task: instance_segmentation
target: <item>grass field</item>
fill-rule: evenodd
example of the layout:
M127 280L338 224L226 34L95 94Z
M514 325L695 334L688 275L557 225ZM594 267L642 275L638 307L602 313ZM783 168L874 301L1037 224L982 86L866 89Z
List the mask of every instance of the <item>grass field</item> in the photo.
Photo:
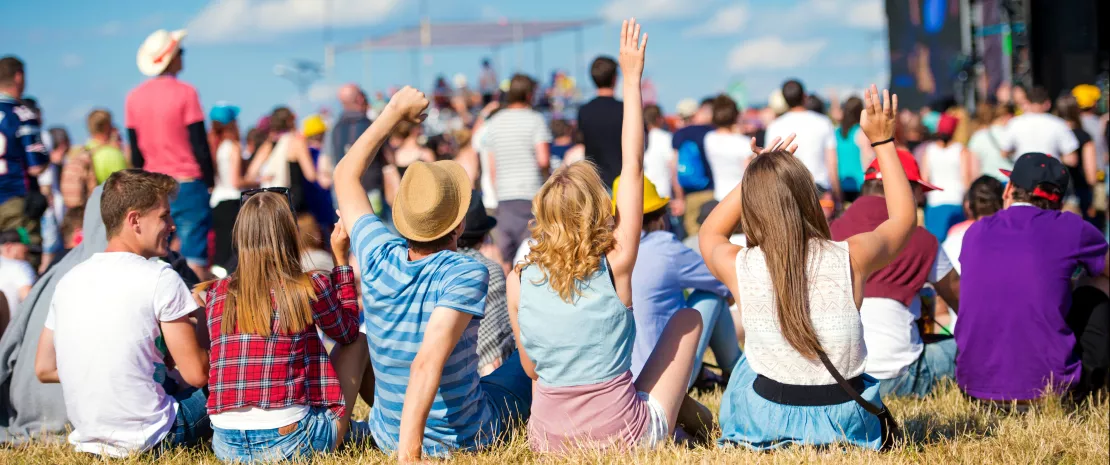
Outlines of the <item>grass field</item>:
M997 463L1110 464L1110 404L1104 398L1073 412L1067 411L1056 402L1044 402L1025 414L1008 414L984 408L967 401L953 386L923 400L900 399L890 402L890 407L905 429L907 441L894 451L887 453L866 452L859 450L820 450L798 447L772 453L758 453L742 450L711 447L688 449L672 445L660 450L625 453L609 452L582 452L560 457L535 455L529 450L522 428L508 444L482 453L456 454L452 463L473 464L558 463L619 463L656 464L687 463L707 464L730 463L791 464L817 462L839 464L878 463ZM94 463L96 458L76 453L64 444L38 444L0 449L0 465ZM110 462L126 464L149 463L176 465L219 462L207 448L177 450L158 459L142 456ZM357 447L302 462L330 465L391 463L390 458L380 452ZM713 410L718 410L720 392L699 397ZM355 414L365 417L368 408L360 402Z

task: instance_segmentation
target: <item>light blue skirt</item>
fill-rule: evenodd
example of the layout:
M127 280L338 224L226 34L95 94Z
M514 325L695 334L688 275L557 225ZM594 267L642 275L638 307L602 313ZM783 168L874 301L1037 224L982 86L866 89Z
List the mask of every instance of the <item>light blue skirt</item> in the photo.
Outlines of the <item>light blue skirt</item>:
M796 406L777 404L762 397L752 388L757 375L748 364L746 355L741 357L733 372L722 398L719 415L722 435L717 444L722 447L741 445L754 450L771 450L793 444L819 446L846 444L878 450L881 443L881 425L879 419L853 401L829 406ZM863 375L865 388L861 395L864 399L877 405L882 405L878 381L867 375Z

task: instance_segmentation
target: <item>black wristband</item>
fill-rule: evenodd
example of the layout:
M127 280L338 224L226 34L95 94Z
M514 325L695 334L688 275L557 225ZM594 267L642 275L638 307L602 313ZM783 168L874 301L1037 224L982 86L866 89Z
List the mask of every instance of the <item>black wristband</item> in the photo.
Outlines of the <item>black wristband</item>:
M871 144L871 147L876 147L883 144L890 143L894 142L894 138L892 137L885 140L877 142Z

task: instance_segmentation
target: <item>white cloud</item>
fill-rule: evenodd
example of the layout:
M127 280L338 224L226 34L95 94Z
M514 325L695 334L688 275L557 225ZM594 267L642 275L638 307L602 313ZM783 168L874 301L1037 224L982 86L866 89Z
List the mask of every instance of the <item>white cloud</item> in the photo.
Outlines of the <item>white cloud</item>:
M618 22L634 16L637 20L656 19L672 19L691 16L703 10L707 4L707 0L611 0L602 7L601 16L610 21Z
M106 36L114 36L119 34L122 32L124 25L121 21L115 20L104 23L98 29L99 34Z
M790 7L782 8L771 8L758 12L759 24L772 26L779 30L792 28L801 29L820 23L825 24L843 25L852 28L874 30L884 29L887 24L887 18L882 0L804 0Z
M880 0L858 0L851 5L847 10L847 24L851 26L867 29L882 29L887 23L887 18L884 3Z
M728 65L730 70L739 72L760 69L766 70L775 69L786 69L802 66L811 60L828 45L828 40L823 38L802 40L791 42L787 42L777 36L765 36L744 42L732 49L728 57Z
M84 64L84 61L82 57L76 54L72 53L67 53L62 56L61 63L62 67L68 69L78 68Z
M331 0L327 2L319 0L210 0L209 4L186 25L190 32L190 39L200 42L223 42L239 40L258 40L275 34L320 28L327 24L337 27L361 26L378 23L388 18L390 13L401 4L401 0Z
M688 36L716 36L733 34L740 32L750 19L750 15L746 6L742 5L735 5L723 8L713 14L703 23L685 30L684 34Z
M339 84L319 83L315 83L307 90L307 98L310 103L327 103L336 99L337 93L339 88Z

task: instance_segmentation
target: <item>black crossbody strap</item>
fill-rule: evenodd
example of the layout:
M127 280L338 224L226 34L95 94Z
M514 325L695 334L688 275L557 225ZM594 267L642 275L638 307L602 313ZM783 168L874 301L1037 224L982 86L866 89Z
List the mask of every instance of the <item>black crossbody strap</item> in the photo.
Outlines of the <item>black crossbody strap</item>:
M873 404L864 399L843 377L834 366L823 351L818 351L819 357L827 370L833 377L841 387L854 401L871 414L878 416L882 414L884 409Z

